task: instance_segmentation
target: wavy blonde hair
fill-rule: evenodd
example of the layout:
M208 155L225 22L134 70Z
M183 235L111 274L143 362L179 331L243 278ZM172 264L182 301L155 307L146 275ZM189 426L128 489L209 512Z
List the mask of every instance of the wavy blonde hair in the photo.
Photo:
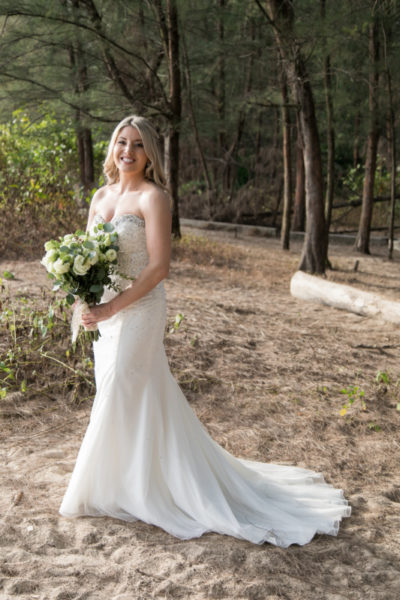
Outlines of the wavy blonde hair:
M115 164L113 157L113 150L120 131L126 126L130 126L137 129L142 139L144 151L148 159L148 163L145 169L145 178L159 185L162 189L167 190L166 179L164 172L159 144L159 138L155 129L145 117L135 115L131 115L123 119L116 127L112 134L103 168L108 186L119 181L119 172Z

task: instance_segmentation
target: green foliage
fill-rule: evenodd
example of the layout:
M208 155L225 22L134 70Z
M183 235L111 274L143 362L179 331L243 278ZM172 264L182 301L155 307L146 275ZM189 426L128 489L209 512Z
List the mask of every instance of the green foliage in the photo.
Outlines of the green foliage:
M360 405L361 409L365 411L366 410L365 397L365 392L358 386L349 386L351 387L341 389L340 393L347 396L347 401L340 411L340 416L345 416L347 413L349 408L357 401Z
M29 398L46 396L53 400L56 396L80 401L92 393L94 386L92 379L93 362L90 356L91 350L83 335L79 337L77 343L70 349L70 315L63 300L57 300L48 309L41 308L41 303L37 298L33 300L22 296L12 302L4 289L1 298L3 306L8 306L0 312L0 324L2 332L0 362L0 399L4 399L10 394L16 392L29 393Z
M389 372L382 370L378 370L373 381L375 389L370 389L371 395L369 401L375 403L375 410L382 406L382 400L388 396L391 408L395 406L397 411L400 411L400 402L395 402L399 397L400 378L395 378ZM341 388L340 393L347 397L347 401L340 411L340 416L351 416L348 410L352 407L357 406L363 411L367 411L367 406L365 400L365 391L357 385ZM375 422L369 422L367 425L369 430L377 432L381 431L381 426ZM387 405L387 399L384 404Z
M16 110L12 116L12 120L7 123L0 124L0 202L10 204L10 200L20 207L32 203L45 203L49 201L61 204L73 195L73 186L77 169L77 155L75 133L70 123L58 120L50 114L45 114L34 122L21 110Z
M184 318L184 317L183 313L180 312L176 314L172 327L169 329L169 333L173 333L179 329Z
M388 385L389 385L390 381L390 379L389 374L384 371L378 371L375 378L376 383L380 384L381 383Z
M364 169L362 165L359 164L355 167L350 167L343 177L342 182L344 187L350 192L349 197L350 200L355 200L360 199L362 195L364 176ZM390 173L387 169L385 162L382 157L378 157L374 183L374 194L377 196L388 195L390 192Z
M3 277L7 280L10 280L15 279L15 275L11 272L7 270L6 269L3 273Z

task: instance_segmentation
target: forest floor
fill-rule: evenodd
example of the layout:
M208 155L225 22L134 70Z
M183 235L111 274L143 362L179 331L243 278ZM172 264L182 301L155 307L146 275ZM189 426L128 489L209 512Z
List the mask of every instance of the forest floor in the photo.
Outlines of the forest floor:
M185 316L179 328L166 334L166 345L171 367L190 403L213 437L231 453L249 459L302 466L323 473L330 483L343 489L353 509L352 516L343 521L338 537L319 535L307 546L282 549L266 544L260 546L226 536L207 534L198 539L181 541L153 526L141 522L127 523L107 518L64 519L57 514L89 418L90 402L72 404L64 398L15 400L15 412L7 411L1 420L0 505L0 600L141 600L156 599L342 600L398 600L400 593L400 412L395 408L400 399L399 326L290 297L289 282L298 264L300 245L293 245L289 252L280 251L279 241L202 232L200 240L188 239L175 251L171 272L166 283L170 324L178 312ZM391 263L380 255L358 256L348 248L330 247L330 257L334 270L327 277L398 300L400 290L399 255ZM38 261L14 260L0 262L0 272L11 270L16 278L6 283L10 294L28 293L40 303L49 283ZM354 402L345 416L339 413L353 392Z

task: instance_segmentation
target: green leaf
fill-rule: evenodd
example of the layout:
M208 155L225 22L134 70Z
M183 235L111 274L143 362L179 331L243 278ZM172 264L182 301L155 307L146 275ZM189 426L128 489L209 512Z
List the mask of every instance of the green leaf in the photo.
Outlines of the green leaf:
M377 383L383 383L387 385L389 384L389 374L383 371L378 371L375 379Z
M66 300L69 305L71 305L75 302L75 298L72 294L68 294L66 297Z
M105 271L103 267L100 267L96 273L96 275L95 276L98 281L103 281L103 280L105 276Z
M7 270L6 269L3 273L3 277L8 280L12 280L15 279L15 275L11 272Z
M102 292L103 290L103 286L100 284L93 284L89 289L90 292L95 293Z
M95 249L95 245L90 240L86 240L83 244L84 247L88 249L93 250Z
M26 392L27 390L27 381L24 379L21 383L21 390L22 392Z
M53 286L52 291L56 291L60 289L62 287L63 283L62 281L58 280L56 280Z
M106 232L112 232L114 229L114 225L113 227L112 223L108 222L103 224L103 230Z

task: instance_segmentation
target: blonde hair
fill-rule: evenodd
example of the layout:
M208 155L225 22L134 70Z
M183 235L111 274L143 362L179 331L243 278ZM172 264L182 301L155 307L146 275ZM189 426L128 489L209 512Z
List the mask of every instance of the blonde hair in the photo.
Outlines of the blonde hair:
M144 117L132 115L125 118L117 125L112 134L103 168L108 185L115 183L119 181L119 172L115 164L113 156L113 150L120 131L126 126L130 126L137 129L142 139L144 151L148 159L148 163L145 169L145 178L155 183L165 190L167 189L166 182L158 140L158 135L156 131L149 121Z

